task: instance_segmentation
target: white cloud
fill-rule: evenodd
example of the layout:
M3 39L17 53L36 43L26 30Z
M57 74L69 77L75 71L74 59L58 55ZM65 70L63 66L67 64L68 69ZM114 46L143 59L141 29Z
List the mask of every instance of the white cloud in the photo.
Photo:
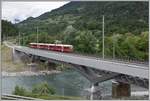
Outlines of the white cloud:
M8 20L9 21L14 22L15 19L19 19L21 21L26 19L27 18L33 16L31 17L36 17L44 13L60 7L61 6L69 2L65 1L59 1L53 2L55 1L45 2L9 2L3 1L2 4L2 19Z

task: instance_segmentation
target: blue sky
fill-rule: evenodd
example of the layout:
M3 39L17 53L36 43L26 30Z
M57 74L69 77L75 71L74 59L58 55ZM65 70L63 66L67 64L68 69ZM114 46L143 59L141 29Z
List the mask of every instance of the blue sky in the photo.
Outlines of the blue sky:
M27 18L33 16L31 17L36 17L44 13L52 10L53 9L59 8L61 6L69 2L67 1L59 1L53 2L55 1L45 2L11 2L3 1L2 4L2 19L4 19L10 21L14 23L15 18L16 19L19 19L21 21L25 20Z

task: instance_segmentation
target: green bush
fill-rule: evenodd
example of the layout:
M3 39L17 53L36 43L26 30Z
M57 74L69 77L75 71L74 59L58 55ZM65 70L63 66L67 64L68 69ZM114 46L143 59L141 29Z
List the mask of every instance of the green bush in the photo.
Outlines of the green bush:
M15 95L19 95L23 96L26 95L27 92L25 88L21 87L20 88L17 84L17 86L15 86L15 91L12 93Z
M48 95L55 94L55 92L54 88L50 87L47 82L44 82L40 84L34 86L32 90L32 93L40 95Z

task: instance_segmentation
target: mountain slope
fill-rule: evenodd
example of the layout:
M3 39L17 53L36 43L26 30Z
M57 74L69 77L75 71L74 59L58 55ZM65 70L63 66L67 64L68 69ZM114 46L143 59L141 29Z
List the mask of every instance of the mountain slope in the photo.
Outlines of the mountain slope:
M42 32L45 32L51 35L61 34L63 30L64 31L67 26L72 25L75 29L80 30L85 30L83 29L92 30L100 30L101 32L102 22L102 15L105 15L105 30L107 34L116 32L117 33L125 33L130 32L134 34L138 34L144 31L148 31L148 2L97 2L91 2L75 1L67 4L59 8L46 13L36 18L29 18L26 20L16 25L24 32L29 33L27 34L34 33L35 31L35 27L38 26Z

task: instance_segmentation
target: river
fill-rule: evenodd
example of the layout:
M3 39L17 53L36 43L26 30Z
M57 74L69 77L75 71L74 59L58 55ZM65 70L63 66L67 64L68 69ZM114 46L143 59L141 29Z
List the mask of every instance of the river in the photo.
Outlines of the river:
M8 76L2 77L2 93L12 94L16 85L22 86L23 87L29 90L36 84L38 84L45 81L48 82L49 85L55 88L57 96L58 95L75 96L81 97L79 96L82 96L83 97L86 91L84 90L90 87L90 82L80 74L76 71L74 69L70 69L68 70L67 70L57 74L44 75L32 76ZM102 86L103 90L102 92L106 94L111 93L111 81L106 81L108 82L101 83L100 86Z

